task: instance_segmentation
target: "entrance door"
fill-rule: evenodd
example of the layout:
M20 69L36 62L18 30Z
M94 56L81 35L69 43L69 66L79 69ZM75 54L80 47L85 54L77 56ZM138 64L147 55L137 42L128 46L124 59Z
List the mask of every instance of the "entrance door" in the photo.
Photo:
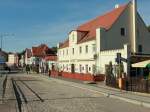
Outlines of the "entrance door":
M73 64L71 64L71 73L75 73L75 65Z

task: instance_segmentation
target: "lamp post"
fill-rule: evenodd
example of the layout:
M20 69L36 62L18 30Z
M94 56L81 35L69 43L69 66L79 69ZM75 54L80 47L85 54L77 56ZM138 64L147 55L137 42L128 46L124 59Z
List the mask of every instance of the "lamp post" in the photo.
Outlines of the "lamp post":
M2 43L3 39L2 41L3 37L4 36L0 35L1 43L1 51L2 49Z

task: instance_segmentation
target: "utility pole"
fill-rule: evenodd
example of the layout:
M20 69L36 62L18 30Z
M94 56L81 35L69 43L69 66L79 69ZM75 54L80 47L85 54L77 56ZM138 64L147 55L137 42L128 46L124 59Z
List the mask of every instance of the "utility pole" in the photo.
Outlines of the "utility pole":
M2 50L2 36L0 34L1 44L1 49L0 50Z

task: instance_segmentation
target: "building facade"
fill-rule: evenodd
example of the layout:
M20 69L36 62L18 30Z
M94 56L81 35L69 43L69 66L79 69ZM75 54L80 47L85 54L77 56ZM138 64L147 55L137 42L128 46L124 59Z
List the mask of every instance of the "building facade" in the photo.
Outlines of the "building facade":
M136 0L132 0L127 4L119 6L117 4L113 10L86 23L81 25L74 30L69 33L68 38L65 42L61 43L58 44L58 55L59 71L61 71L71 73L79 73L95 75L105 74L106 72L106 66L111 62L113 66L118 65L116 62L117 53L120 53L122 58L126 61L122 61L124 69L124 73L126 74L130 74L131 65L132 61L132 57L142 57L144 56L149 57L150 52L150 48L149 44L150 40L150 34L147 29L147 27L141 17L137 10L137 4Z
M8 59L8 55L4 50L3 52L0 48L0 71L2 68L3 70L6 65L7 59Z
M8 55L8 63L6 63L10 66L13 66L18 67L19 63L19 58L17 54L15 53L11 53L9 54Z
M32 53L31 49L26 48L25 50L24 59L25 57L24 61L25 59L25 65L31 65L32 63L31 59L32 55Z

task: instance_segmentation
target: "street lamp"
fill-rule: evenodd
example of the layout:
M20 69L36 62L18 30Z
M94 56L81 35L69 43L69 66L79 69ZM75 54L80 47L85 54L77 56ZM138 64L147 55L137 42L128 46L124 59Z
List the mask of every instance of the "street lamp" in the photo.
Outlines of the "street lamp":
M3 47L3 37L14 36L14 34L4 33L0 33L1 46L1 51Z

